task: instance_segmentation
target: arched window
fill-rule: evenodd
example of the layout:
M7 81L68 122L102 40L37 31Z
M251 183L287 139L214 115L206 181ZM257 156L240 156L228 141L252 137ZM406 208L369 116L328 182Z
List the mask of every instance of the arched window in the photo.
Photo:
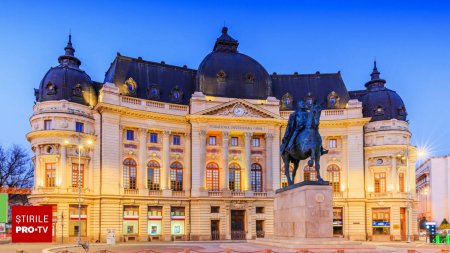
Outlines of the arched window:
M317 181L317 173L314 167L305 166L304 171L304 181Z
M281 187L283 188L288 186L288 182L287 178L285 174L284 165L281 170ZM290 176L292 177L292 174L294 167L292 166L289 167ZM293 177L292 180L295 180Z
M159 190L160 188L160 164L156 161L152 160L148 162L147 167L147 185L149 190Z
M241 189L241 169L238 163L231 163L229 166L229 189L232 191L240 191Z
M332 187L332 191L335 192L340 192L340 169L337 165L333 164L327 167L328 179Z
M171 186L171 190L176 191L182 191L183 189L183 166L178 162L173 162L170 167L170 176Z
M208 190L217 191L219 190L219 168L217 164L213 162L209 163L208 163L206 167L206 185Z
M255 163L251 165L251 190L255 192L262 192L263 190L262 168L260 164Z
M128 158L124 160L123 165L123 185L124 189L136 189L136 181L137 183L136 176L136 164L135 160L131 159L132 158Z

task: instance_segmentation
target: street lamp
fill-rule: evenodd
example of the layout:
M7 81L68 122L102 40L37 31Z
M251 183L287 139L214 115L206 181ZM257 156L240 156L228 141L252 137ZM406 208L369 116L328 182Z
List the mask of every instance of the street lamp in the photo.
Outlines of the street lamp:
M77 174L78 172L78 182L77 186L78 190L78 235L77 244L83 246L84 249L87 246L81 243L81 186L82 182L81 167L81 150L84 148L82 144L81 133L77 133L79 134L76 136L77 140L78 156L78 169ZM86 141L86 146L89 146L93 144L92 140L88 139ZM65 144L69 144L70 143L68 140L64 140Z

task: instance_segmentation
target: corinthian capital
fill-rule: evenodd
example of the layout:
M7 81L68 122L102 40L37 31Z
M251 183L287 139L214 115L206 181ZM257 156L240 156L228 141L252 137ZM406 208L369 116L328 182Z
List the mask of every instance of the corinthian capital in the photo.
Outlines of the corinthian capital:
M253 135L253 133L251 132L245 132L244 135L246 138L251 138Z
M231 134L227 131L223 131L222 134L222 135L224 139L228 139L229 138L229 134Z
M164 130L163 133L164 136L170 136L171 132L172 131L166 130Z

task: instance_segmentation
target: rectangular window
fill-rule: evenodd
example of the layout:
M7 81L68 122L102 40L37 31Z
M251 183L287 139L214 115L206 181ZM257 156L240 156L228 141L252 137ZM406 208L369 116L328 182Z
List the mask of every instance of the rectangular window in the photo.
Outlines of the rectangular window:
M220 207L218 206L211 206L211 213L219 213L220 211Z
M151 235L161 235L162 221L162 207L160 206L149 206L148 209L148 234Z
M330 149L337 148L337 139L329 139L329 147Z
M264 220L256 220L256 234L257 238L264 238L265 234L264 229Z
M84 124L80 122L76 122L76 132L84 132Z
M216 145L216 136L209 136L209 145Z
M126 130L126 140L128 140L133 141L134 139L134 131L132 130Z
M45 164L46 172L45 171L46 178L45 183L46 187L54 187L56 186L55 182L56 176L56 163L47 163Z
M390 235L390 208L373 208L372 211L372 223L373 235Z
M80 211L79 213L78 206L76 205L70 205L69 208L69 236L78 236L78 232L79 234L81 231L81 236L86 236L87 234L87 207L85 206L81 206ZM78 223L78 219L80 216L81 224L81 230L79 227Z
M150 143L157 143L158 141L158 137L157 133L150 133Z
M343 208L341 207L333 207L333 235L343 236Z
M260 139L258 138L253 138L252 141L252 146L255 147L259 147L260 145Z
M139 206L124 206L123 217L123 234L126 235L133 235L138 234L139 208Z
M256 212L257 214L261 214L264 213L264 207L256 207Z
M185 208L183 207L171 207L171 234L174 235L184 235L185 233Z
M78 182L82 183L80 185L82 189L84 186L84 164L81 164L81 165L79 169L78 163L73 163L72 166L72 187L78 187ZM80 172L79 171L80 168Z
M405 192L405 174L403 173L399 173L399 192Z
M179 135L173 135L173 145L180 145L181 144L181 140Z
M232 137L231 140L231 146L238 146L238 137Z
M381 172L379 173L375 173L374 176L374 182L375 188L374 186L375 193L382 193L386 192L386 176L385 172Z
M44 120L44 129L47 130L51 130L52 128L52 120Z

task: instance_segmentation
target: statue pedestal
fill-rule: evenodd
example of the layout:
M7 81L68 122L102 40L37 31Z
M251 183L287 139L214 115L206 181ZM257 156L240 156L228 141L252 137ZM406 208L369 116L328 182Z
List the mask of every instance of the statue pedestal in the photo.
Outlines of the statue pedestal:
M302 182L277 190L274 203L274 234L276 239L283 240L294 240L310 238L333 238L333 217L332 194L331 186L318 183L319 182Z

